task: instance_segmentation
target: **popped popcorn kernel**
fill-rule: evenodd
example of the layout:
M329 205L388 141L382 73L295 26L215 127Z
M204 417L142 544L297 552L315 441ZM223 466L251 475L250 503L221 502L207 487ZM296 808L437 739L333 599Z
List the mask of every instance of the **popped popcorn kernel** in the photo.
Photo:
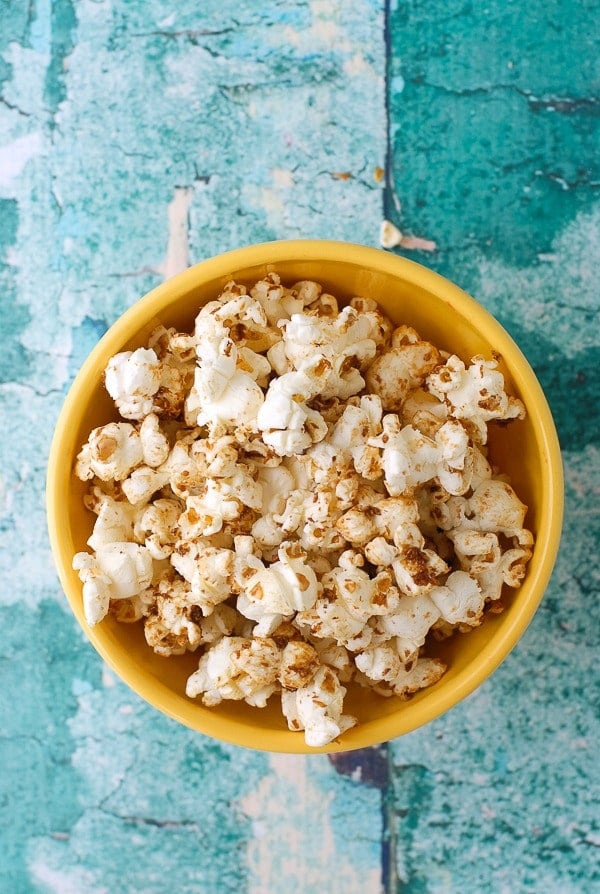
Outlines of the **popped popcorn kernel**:
M188 679L186 686L186 694L193 699L201 694L203 703L208 706L218 705L223 699L243 700L256 707L264 707L268 699L278 687L278 677L280 661L280 652L274 641L266 638L256 640L237 636L224 636L201 657L198 668Z
M443 366L431 373L426 379L426 387L433 395L445 402L454 417L469 424L470 434L477 443L483 444L487 442L487 422L495 420L524 419L525 411L522 401L504 392L504 377L497 369L498 364L495 359L489 360L479 356L473 357L469 367L455 355L451 355Z
M105 372L105 383L106 389L115 402L121 416L126 419L142 419L153 411L153 398L160 385L159 359L152 349L139 348L132 352L123 352L111 357Z
M502 606L502 594L521 585L533 550L534 536L525 526L527 507L487 458L488 426L524 418L523 404L506 391L497 356L464 361L429 342L409 325L394 325L373 299L354 295L346 305L315 281L303 280L286 285L274 270L252 285L231 280L195 316L192 332L157 326L145 347L117 354L108 362L104 382L120 417L94 429L76 457L74 473L89 486L84 505L96 515L87 551L75 554L72 565L81 579L84 617L90 626L110 620L142 625L148 647L164 659L195 652L198 668L187 678L186 695L212 708L229 698L260 708L276 695L288 728L303 734L309 747L328 746L358 722L343 709L348 685L366 687L377 697L405 698L439 681L447 667L426 652L433 641L472 630Z
M282 690L282 709L291 730L304 730L307 744L313 747L321 747L338 738L342 733L356 724L356 717L343 714L343 700L346 690L340 683L338 677L330 667L321 666L309 684L294 691Z
M369 367L366 378L366 385L370 392L379 396L385 411L399 411L410 391L421 386L427 377L441 362L440 351L428 342L421 341L416 331L404 326L396 328L392 335L392 344L377 357Z
M140 435L136 428L128 422L111 422L104 426L94 429L78 455L75 467L75 474L82 480L89 480L96 477L103 481L123 481L143 460L143 447Z

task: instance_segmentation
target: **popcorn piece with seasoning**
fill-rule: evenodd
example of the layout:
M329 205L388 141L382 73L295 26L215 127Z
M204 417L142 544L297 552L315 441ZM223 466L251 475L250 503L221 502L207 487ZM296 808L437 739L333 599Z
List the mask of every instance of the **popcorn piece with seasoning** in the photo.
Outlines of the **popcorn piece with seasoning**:
M160 364L156 353L150 348L139 348L134 351L122 352L115 355L109 360L105 373L105 385L106 389L115 402L121 416L126 419L140 420L153 411L154 397L160 386Z
M296 690L282 690L282 709L291 730L304 730L306 743L312 747L322 747L333 741L357 722L355 717L343 713L343 701L346 690L331 667L321 666L309 684Z
M198 668L188 679L186 686L186 693L190 698L202 697L202 702L208 706L218 705L223 699L242 700L255 707L265 707L268 698L279 688L278 679L281 659L279 650L275 642L270 638L253 639L236 636L225 636L207 650L200 660Z
M468 367L455 354L448 358L445 364L434 371L426 379L426 389L440 400L445 402L451 414L469 425L471 437L479 444L487 444L487 423L496 420L523 419L525 414L524 406L521 401L505 392L503 374L497 370L497 359L487 360L480 356L473 357Z

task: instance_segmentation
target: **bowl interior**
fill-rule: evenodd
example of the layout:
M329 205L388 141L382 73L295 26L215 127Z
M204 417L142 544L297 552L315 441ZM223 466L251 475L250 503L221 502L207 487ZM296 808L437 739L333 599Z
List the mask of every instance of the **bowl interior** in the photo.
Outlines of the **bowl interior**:
M505 427L490 426L490 459L508 474L519 496L529 507L526 524L536 534L536 546L524 583L518 591L506 591L502 598L506 609L469 634L456 636L428 650L449 663L449 671L437 684L406 701L383 698L359 687L350 686L345 709L359 716L360 724L324 750L347 750L383 741L410 731L446 710L474 689L498 665L518 639L535 611L551 572L558 545L562 515L562 483L557 439L545 398L529 366L503 328L465 293L425 268L377 250L336 243L299 242L256 246L210 260L163 284L131 308L104 336L84 365L69 394L57 426L50 459L48 481L48 511L51 540L63 587L73 610L91 641L112 668L142 697L185 724L220 739L255 748L294 752L307 752L303 736L288 731L275 696L263 711L232 701L211 710L185 697L185 679L197 665L197 655L165 659L156 656L146 644L141 626L120 624L108 619L90 630L83 619L80 581L70 565L74 553L85 548L95 517L84 508L82 499L87 487L76 479L72 471L75 458L91 429L118 417L102 385L102 372L113 353L146 344L150 332L160 323L190 332L199 306L215 297L229 279L250 284L275 268L287 285L302 279L314 279L344 302L357 295L375 299L395 323L409 323L426 339L466 360L479 353L499 352L508 389L527 404L528 418Z

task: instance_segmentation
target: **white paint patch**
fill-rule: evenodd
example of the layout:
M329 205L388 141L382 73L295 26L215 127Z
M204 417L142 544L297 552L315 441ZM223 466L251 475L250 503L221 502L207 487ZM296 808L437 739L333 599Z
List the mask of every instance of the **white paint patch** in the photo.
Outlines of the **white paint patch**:
M7 121L12 119L15 129L22 130L19 112L25 113L42 122L46 120L48 112L44 102L44 88L46 73L49 62L49 53L51 34L49 23L51 3L37 4L40 15L48 16L48 29L38 29L38 36L34 35L35 21L29 32L29 46L23 46L15 41L9 44L2 56L11 68L12 76L3 86L2 94L7 103L14 106L15 110L5 110ZM2 131L4 139L8 138L7 128L3 127Z
M158 27L163 29L172 27L176 20L176 13L171 13L171 14L157 22Z
M310 775L310 763L314 758L301 755L286 755L272 754L270 758L271 773L263 778L255 791L245 796L240 803L241 808L253 822L253 834L248 843L247 858L250 873L247 894L264 894L285 889L286 894L305 894L310 891L325 891L330 894L378 894L382 891L380 866L355 867L337 854L333 826L335 792L324 791Z
M294 184L294 180L293 173L289 170L276 168L272 170L273 185L277 189L286 189L291 188Z
M285 218L286 208L286 203L283 198L277 190L269 187L261 188L254 204L262 208L265 212L267 224L274 232L278 238L282 238L283 234L286 233L286 222Z
M313 24L311 28L311 36L326 45L333 46L339 45L339 30L337 24L330 19L324 19L318 18Z
M330 52L333 47L337 53L351 53L355 44L348 38L346 29L340 23L341 17L339 7L328 0L324 2L314 2L310 4L310 9L312 20L309 26L299 30L287 24L280 32L276 28L269 36L269 41L280 43L282 38L284 42L305 52L313 52L317 49L323 49Z
M0 474L0 518L8 514L11 509L11 496L6 486L6 482L4 477Z
M18 138L0 148L0 189L10 189L14 182L20 175L28 161L41 153L43 143L42 136L38 131Z
M311 11L314 16L327 16L335 12L335 6L328 0L312 0L310 7Z
M402 75L395 75L391 80L390 89L393 94L399 94L403 92L405 88L405 81Z
M185 270L189 265L189 211L194 191L189 187L176 187L174 197L168 207L168 222L169 232L166 259L161 268L165 280Z
M367 71L372 71L372 67L365 59L362 53L358 52L344 62L343 69L345 74L351 77L355 77L363 75Z
M43 890L55 894L90 894L110 894L105 886L98 886L93 873L80 868L74 867L68 870L54 868L42 859L37 859L30 864L29 869L30 878L33 882L44 886Z
M102 684L104 688L113 688L116 684L116 678L112 671L108 667L107 665L103 664L102 669Z

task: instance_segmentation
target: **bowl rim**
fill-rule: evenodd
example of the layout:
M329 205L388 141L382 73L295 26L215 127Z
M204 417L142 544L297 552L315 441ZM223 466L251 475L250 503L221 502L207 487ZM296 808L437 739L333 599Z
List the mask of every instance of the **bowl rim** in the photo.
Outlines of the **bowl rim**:
M60 582L72 610L90 642L113 671L145 701L173 719L198 732L231 744L270 752L305 753L347 751L370 746L404 735L440 716L472 693L506 659L529 625L543 597L555 563L561 536L564 507L564 484L561 452L553 417L539 381L523 353L499 321L477 301L450 280L411 259L371 247L348 242L313 239L293 239L247 245L201 261L150 290L118 317L88 355L70 386L56 422L47 465L46 494L47 523L52 554ZM190 710L178 709L179 702L167 686L148 675L131 659L125 665L113 655L100 627L89 628L84 619L80 591L75 595L70 577L72 556L66 548L60 531L69 524L68 500L63 498L73 471L62 462L67 444L69 453L74 435L68 423L74 410L87 400L86 393L90 379L96 379L99 362L117 352L148 322L203 281L235 276L245 268L268 265L274 268L287 261L353 265L396 277L437 296L460 314L467 317L504 358L519 392L525 396L543 464L542 477L545 484L540 511L541 522L535 545L544 550L541 560L527 578L531 596L484 646L477 660L458 672L452 687L430 690L427 698L418 703L418 710L405 710L364 722L343 735L342 740L317 749L306 746L303 736L287 730L264 730L218 712L197 713L200 723L193 722Z

